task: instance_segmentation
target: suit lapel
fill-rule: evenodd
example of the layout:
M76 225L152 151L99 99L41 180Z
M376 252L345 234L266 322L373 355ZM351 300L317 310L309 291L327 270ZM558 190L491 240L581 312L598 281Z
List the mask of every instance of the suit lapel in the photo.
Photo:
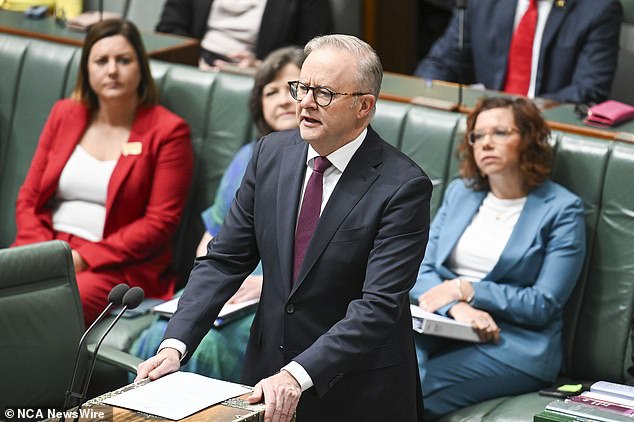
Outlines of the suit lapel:
M438 242L437 263L444 264L460 238L478 210L487 193L484 191L474 191L472 195L468 195L464 198L461 198L461 202L460 206L452 207L450 213L446 216L444 226L440 233L440 238Z
M544 58L549 50L551 45L559 31L560 28L565 18L570 12L576 4L574 0L566 0L560 7L557 0L554 1L554 2L546 23L543 34L540 49L540 54L535 89L536 94L540 92L542 80L542 73Z
M498 71L495 72L495 78L493 88L501 90L504 86L508 64L508 56L514 31L514 23L516 7L502 6L498 4L492 8L493 17L488 21L494 24L488 29L494 33L489 33L492 38L490 39L491 45L498 45L499 50L497 54L498 58ZM478 31L483 28L472 28L472 31Z
M341 176L324 209L308 248L297 280L294 284L291 295L297 290L326 247L345 218L366 193L375 180L380 174L379 166L382 161L382 149L378 135L369 127L368 134Z
M277 218L278 228L277 232L278 238L278 254L282 273L285 278L282 284L289 292L292 282L294 247L294 238L298 211L299 199L306 168L306 159L308 144L301 140L298 133L298 142L284 149L281 158L281 168L277 185Z
M63 170L81 139L88 125L90 118L90 114L87 108L79 105L77 112L68 113L60 123L60 128L59 132L56 136L55 146L51 152L47 167L42 177L41 185L42 187L42 192L40 199L45 202L54 195L58 187L60 177Z
M516 261L507 257L512 257L523 256L526 250L531 246L540 227L542 220L546 214L548 207L546 203L552 199L552 194L550 194L544 183L528 195L525 205L514 228L521 227L521 230L514 229L498 261L489 274L485 276L485 279L500 280L504 279L504 275L508 273L516 263Z
M151 123L148 118L150 112L150 108L140 108L137 112L133 125L130 132L128 143L137 142L141 143L141 149L140 154L131 154L125 155L121 154L114 169L109 182L106 203L106 222L108 221L112 206L115 201L116 197L121 189L125 180L136 162L142 157L150 153L149 148L149 140L144 136L150 128Z

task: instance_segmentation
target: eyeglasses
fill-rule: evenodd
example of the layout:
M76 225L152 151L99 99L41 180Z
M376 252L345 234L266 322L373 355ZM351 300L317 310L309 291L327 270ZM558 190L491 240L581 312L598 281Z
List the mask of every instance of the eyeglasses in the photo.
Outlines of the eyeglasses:
M324 107L330 105L334 97L338 95L354 96L367 95L367 93L358 92L352 93L345 93L335 92L327 88L318 86L316 87L309 86L299 81L290 81L289 84L291 96L297 101L302 101L307 96L309 91L313 91L313 97L315 101L319 106Z
M484 140L484 139L488 134L490 136L493 143L502 143L508 140L511 134L515 132L519 133L519 130L514 128L498 127L487 130L482 130L472 131L467 134L468 143L472 146Z

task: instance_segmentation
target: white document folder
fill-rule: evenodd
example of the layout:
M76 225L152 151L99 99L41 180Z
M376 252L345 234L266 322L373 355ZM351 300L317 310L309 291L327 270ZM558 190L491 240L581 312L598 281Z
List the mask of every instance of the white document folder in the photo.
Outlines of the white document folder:
M469 324L463 323L447 317L425 311L419 307L414 305L410 305L411 310L413 327L414 331L424 334L448 338L472 342L482 342L477 334Z

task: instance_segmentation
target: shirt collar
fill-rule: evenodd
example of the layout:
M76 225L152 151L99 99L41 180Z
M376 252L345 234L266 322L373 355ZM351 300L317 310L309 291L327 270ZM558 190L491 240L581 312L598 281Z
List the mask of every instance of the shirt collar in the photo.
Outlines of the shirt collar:
M344 145L330 154L326 157L330 162L334 168L343 173L352 158L361 145L367 134L367 126L357 137L350 142ZM306 165L312 168L312 160L320 155L320 154L315 151L309 143L306 161Z

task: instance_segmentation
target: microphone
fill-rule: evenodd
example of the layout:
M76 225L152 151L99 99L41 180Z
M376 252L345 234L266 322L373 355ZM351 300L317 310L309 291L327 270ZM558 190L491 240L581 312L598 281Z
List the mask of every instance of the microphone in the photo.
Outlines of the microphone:
M467 0L455 0L455 6L458 11L459 26L458 43L458 48L459 54L461 57L464 49L464 42L465 20L465 10L467 6ZM463 91L462 76L462 72L458 72L458 112L463 102Z
M142 288L138 287L131 287L123 296L122 301L123 307L112 322L101 336L95 347L94 352L82 391L77 408L77 413L74 421L77 422L79 417L79 412L86 397L88 388L94 369L98 351L103 341L113 327L123 315L126 310L137 308L144 298L144 292Z
M125 295L131 288L125 283L120 283L112 288L107 298L108 302L107 306L84 333L81 338L78 347L71 379L68 389L65 394L65 399L63 409L65 412L70 406L71 397L80 397L74 390L80 356L82 350L88 335L95 327L107 314L111 308L111 307L120 305Z

